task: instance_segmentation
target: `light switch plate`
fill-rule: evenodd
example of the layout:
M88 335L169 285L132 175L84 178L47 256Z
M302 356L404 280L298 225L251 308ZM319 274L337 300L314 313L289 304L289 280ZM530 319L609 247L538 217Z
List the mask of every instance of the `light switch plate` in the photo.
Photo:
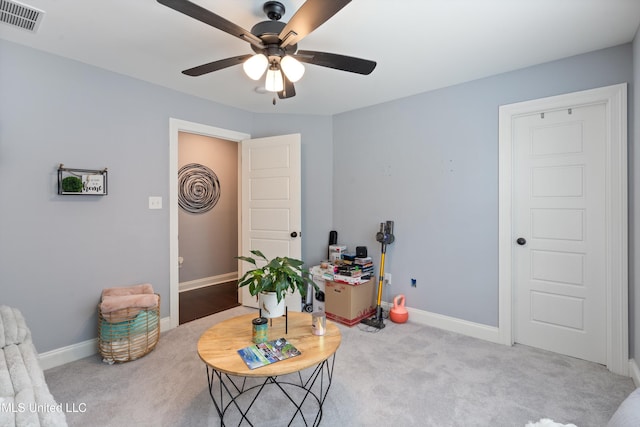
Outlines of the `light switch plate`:
M150 196L149 199L149 209L162 209L162 197L154 196Z

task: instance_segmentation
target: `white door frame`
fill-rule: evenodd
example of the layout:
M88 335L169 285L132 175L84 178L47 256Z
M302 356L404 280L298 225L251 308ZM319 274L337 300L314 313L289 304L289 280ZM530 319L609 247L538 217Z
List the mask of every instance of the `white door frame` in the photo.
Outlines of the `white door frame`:
M615 373L627 376L629 371L628 316L628 250L627 173L627 83L501 106L499 110L499 320L498 324L500 340L503 344L510 345L514 344L513 327L513 265L515 241L512 225L512 183L513 173L512 124L515 117L589 104L605 104L607 113L606 183L606 237L607 275L606 279L607 333L607 368Z
M182 120L169 118L169 201L168 205L170 222L169 229L169 244L170 288L169 292L170 304L170 328L178 327L179 321L179 283L178 262L179 252L178 231L179 227L178 218L178 146L179 131L238 142L252 137L248 134Z

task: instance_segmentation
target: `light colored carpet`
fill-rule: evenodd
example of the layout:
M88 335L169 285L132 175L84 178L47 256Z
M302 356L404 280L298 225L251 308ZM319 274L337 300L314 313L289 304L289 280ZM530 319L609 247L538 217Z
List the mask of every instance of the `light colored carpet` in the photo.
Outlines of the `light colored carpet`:
M519 345L508 347L413 323L396 324L386 320L386 328L374 333L365 331L360 325L349 328L341 325L342 343L337 353L333 383L324 406L322 426L462 426L523 427L527 422L547 418L562 423L573 423L580 427L603 427L634 386L631 379L613 374L600 365ZM155 350L137 361L113 365L104 364L97 355L48 370L45 374L50 390L58 402L81 411L66 414L70 426L215 426L221 423L208 394L205 366L196 353L196 345L201 333L217 321L253 311L243 307L236 308L188 323L163 333ZM265 422L259 426L282 425L277 419L279 397L272 395L262 403L274 401L272 406L256 408L265 412Z

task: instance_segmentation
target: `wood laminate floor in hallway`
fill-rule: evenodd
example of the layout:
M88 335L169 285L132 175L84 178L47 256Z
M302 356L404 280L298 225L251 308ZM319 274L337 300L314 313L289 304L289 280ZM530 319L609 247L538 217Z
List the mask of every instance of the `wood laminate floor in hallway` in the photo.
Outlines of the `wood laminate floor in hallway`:
M237 281L233 281L179 293L179 324L185 323L238 306Z

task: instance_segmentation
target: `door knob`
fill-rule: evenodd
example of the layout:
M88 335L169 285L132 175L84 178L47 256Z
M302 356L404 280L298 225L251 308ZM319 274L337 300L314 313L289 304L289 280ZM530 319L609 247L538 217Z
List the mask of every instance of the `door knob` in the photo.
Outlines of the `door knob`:
M518 245L522 245L521 246L526 244L526 239L525 239L521 237L517 239L516 242Z
M298 235L298 233L294 231L295 232L291 232L290 236L293 238L297 237Z

